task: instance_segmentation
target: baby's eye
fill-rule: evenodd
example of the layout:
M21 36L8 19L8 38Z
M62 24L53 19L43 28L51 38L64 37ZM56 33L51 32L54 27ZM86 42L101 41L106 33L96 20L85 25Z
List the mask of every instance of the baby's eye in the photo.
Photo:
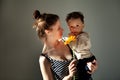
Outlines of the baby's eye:
M76 25L76 27L79 27L79 25Z
M70 28L75 28L72 26L70 26Z

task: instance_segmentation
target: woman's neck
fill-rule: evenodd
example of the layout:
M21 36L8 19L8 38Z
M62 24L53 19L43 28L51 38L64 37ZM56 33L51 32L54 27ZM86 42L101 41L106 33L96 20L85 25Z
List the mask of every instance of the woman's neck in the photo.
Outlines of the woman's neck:
M44 42L43 53L48 53L55 50L59 44L60 42L57 40L53 40L55 41L52 40L50 41L46 41Z
M51 41L48 41L44 44L49 48L55 48L59 43L59 41L58 40L54 40L54 42L52 39Z
M52 42L54 41L46 42L46 44L43 44L46 46L46 50L45 53L46 53L51 57L54 59L58 60L62 60L71 59L71 55L69 50L67 46L65 46L62 42L57 40L58 41Z

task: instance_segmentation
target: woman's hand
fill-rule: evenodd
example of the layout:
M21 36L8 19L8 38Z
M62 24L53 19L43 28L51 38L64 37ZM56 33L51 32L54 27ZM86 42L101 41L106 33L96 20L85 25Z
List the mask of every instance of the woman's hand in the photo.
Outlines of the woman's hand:
M77 60L75 59L73 60L72 60L68 67L69 69L69 75L63 78L63 80L72 80L72 79L75 74L76 70L76 64Z
M97 60L93 60L92 62L88 62L87 65L90 70L91 71L88 71L89 74L93 74L98 67Z
M73 77L75 75L76 69L76 64L77 60L75 59L69 64L68 69L69 67L69 76Z

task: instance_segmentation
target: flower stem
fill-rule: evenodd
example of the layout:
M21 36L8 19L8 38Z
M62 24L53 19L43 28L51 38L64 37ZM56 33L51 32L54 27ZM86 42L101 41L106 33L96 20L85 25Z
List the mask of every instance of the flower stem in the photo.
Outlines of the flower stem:
M75 56L74 50L72 50L73 54L73 59L76 59ZM73 77L73 80L75 80L75 74Z

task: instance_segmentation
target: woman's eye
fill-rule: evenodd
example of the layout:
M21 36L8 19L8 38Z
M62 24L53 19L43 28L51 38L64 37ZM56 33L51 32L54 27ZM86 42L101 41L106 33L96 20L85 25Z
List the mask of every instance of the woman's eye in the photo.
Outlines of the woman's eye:
M59 27L58 30L61 30L61 27Z

